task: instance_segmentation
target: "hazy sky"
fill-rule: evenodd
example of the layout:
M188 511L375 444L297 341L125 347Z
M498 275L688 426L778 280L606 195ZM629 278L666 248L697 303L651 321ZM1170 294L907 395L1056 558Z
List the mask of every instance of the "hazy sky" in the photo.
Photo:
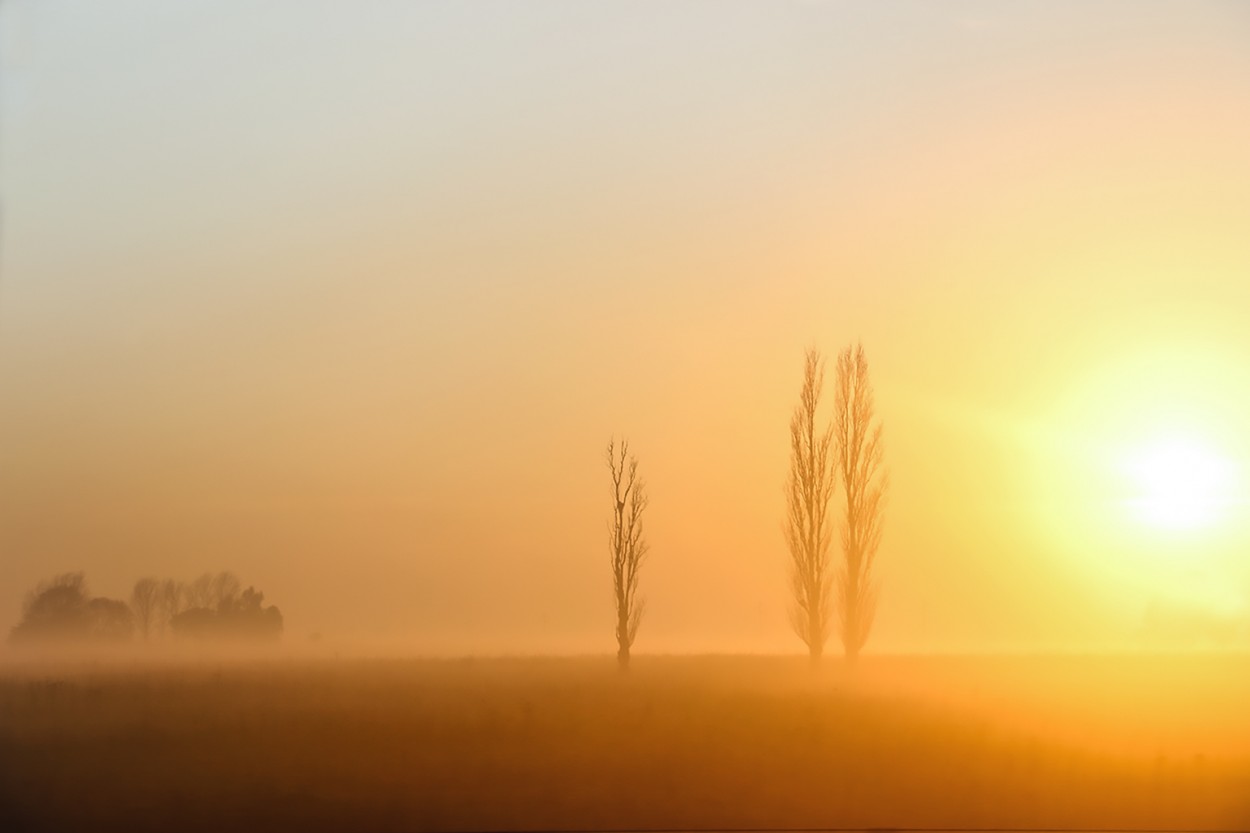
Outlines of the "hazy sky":
M635 650L802 650L787 626L783 499L789 421L807 344L831 351L862 337L875 379L892 487L880 562L884 590L870 650L1091 646L1128 639L1160 615L1202 627L1244 626L1250 605L1250 533L1242 474L1250 452L1250 11L1242 3L794 3L4 2L0 48L0 626L15 621L23 592L42 576L84 568L97 593L125 597L135 577L232 569L284 610L289 638L390 638L421 652L614 651L606 542L608 437L628 434L650 487L648 610ZM1202 446L1229 471L1218 517L1196 529L1160 529L1125 509L1137 482L1120 476L1144 448L1180 438Z

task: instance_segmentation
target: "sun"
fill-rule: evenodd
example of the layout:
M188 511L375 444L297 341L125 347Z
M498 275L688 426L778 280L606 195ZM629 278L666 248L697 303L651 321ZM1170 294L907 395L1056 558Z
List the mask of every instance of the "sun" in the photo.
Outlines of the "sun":
M1140 521L1159 528L1171 530L1191 530L1209 527L1221 519L1234 500L1235 469L1231 461L1203 443L1188 437L1175 436L1158 439L1135 450L1128 456L1126 468L1132 482L1134 496L1128 501L1134 513Z

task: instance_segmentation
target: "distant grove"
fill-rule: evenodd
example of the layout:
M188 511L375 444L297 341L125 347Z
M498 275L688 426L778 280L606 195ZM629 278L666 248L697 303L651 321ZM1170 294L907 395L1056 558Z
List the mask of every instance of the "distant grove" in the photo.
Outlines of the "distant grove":
M198 639L277 639L283 631L283 616L276 606L264 604L264 594L249 586L245 590L233 572L207 573L188 583L169 579L143 578L135 583L129 602L90 595L83 572L61 574L36 585L24 599L21 621L11 630L10 639L15 642L74 641L94 643L125 642L137 636L143 640L162 637L182 637Z

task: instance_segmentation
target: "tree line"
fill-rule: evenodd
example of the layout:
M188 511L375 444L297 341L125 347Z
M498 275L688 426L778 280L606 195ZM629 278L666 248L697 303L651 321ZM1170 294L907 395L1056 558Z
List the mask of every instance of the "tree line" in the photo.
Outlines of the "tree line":
M857 658L867 641L874 620L879 586L873 569L881 538L888 476L885 470L881 423L877 417L867 358L861 343L844 348L837 357L833 412L826 421L820 415L825 375L825 358L814 347L805 353L800 394L789 424L789 470L784 489L786 511L782 529L789 556L790 599L789 615L791 627L807 647L812 663L818 663L836 626L847 660ZM610 475L612 504L608 540L615 606L618 664L626 669L645 606L638 592L641 568L650 549L643 534L643 517L648 501L635 454L630 453L628 440L610 441L605 455ZM835 563L830 553L836 528L841 555Z
M9 634L13 642L30 642L50 640L95 642L125 642L137 636L144 641L156 638L187 637L201 639L277 639L283 631L283 616L276 606L264 604L264 594L250 586L245 589L233 572L206 573L189 582L148 577L136 581L128 601L91 596L83 572L64 573L37 584L24 598L21 619Z

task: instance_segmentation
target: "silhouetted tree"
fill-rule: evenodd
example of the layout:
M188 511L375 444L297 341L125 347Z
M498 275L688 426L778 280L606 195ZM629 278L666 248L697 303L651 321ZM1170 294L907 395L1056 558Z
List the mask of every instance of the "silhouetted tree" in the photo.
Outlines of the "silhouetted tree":
M133 607L120 600L90 597L83 574L79 572L60 575L39 584L25 598L22 620L12 629L11 638L17 641L41 639L71 639L101 641L129 640L137 626L146 639L155 630L190 636L221 638L277 638L283 630L283 617L277 607L264 605L264 594L250 587L244 590L234 573L203 574L188 586L174 580L140 579L133 587L131 596Z
M194 607L182 611L174 616L169 623L172 633L178 636L187 636L201 638L218 636L216 612L205 607Z
M159 628L163 635L169 632L171 619L183 610L183 606L186 595L185 588L182 583L172 579L164 579L160 585Z
M88 623L87 637L94 640L125 641L130 639L134 630L133 614L126 602L119 600L98 597L90 600L87 605Z
M214 592L213 588L214 578L211 573L204 573L185 586L183 592L183 603L184 609L193 608L211 608L215 606Z
M233 602L238 596L241 590L241 584L238 578L232 572L224 571L213 576L211 584L211 592L210 605L218 610Z
M264 593L249 586L221 607L218 612L226 628L242 636L265 638L277 638L283 631L283 618L279 609L274 605L264 606Z
M131 637L133 630L133 617L126 602L104 598L90 598L83 572L61 574L39 584L27 596L24 602L22 620L10 631L13 641L57 640L124 640Z
M616 613L616 637L618 644L618 663L623 670L628 668L631 650L646 604L638 594L640 569L650 548L643 536L643 514L648 504L644 483L638 476L637 458L629 452L628 441L622 440L619 445L613 439L607 449L606 456L612 483L613 512L609 532L609 545Z
M160 616L160 582L154 578L144 578L137 581L132 590L130 604L134 617L136 628L146 641L157 624Z
M278 607L264 605L264 594L251 587L241 591L238 579L231 573L221 573L204 582L202 577L192 584L209 588L208 596L212 605L190 607L174 615L169 622L175 635L207 639L276 639L283 631L283 619Z
M843 558L838 571L838 608L843 646L848 659L854 660L866 642L875 616L878 587L873 572L875 557L880 543L887 477L883 470L882 426L875 418L873 391L862 343L842 351L838 358L835 427L838 473L845 495L845 510L841 526Z
M231 572L224 571L217 573L204 573L182 588L181 597L181 605L183 610L197 608L216 610L223 604L237 596L241 588L240 580Z
M63 638L67 639L84 638L87 628L87 617L86 608L89 600L84 574L78 572L61 574L40 583L32 590L28 592L24 600L21 621L11 630L11 639L18 641L32 639Z
M833 426L817 428L817 413L823 386L824 362L818 350L809 349L805 356L803 380L799 399L790 422L790 470L786 486L787 516L784 532L790 555L790 574L793 599L790 609L790 620L795 631L808 647L812 662L818 662L831 629L833 572L830 563L829 548L831 539L828 511L835 483L830 457Z

